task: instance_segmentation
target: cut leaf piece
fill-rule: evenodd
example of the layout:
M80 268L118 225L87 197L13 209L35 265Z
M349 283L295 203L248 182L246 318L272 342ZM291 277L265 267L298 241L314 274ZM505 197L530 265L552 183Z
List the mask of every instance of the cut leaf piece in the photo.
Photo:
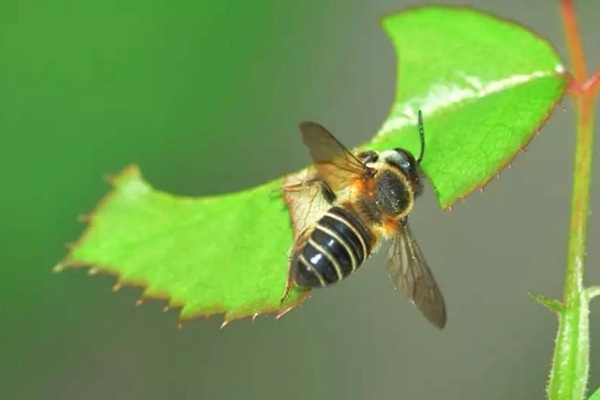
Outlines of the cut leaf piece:
M129 167L113 180L114 188L90 217L90 226L64 262L58 268L73 266L92 266L100 272L117 275L121 285L131 284L146 287L142 297L168 299L170 307L182 307L181 318L187 319L202 315L225 313L225 321L266 312L282 312L300 303L309 294L295 289L282 307L280 303L287 277L288 251L293 237L287 209L282 199L280 179L243 192L222 196L199 198L176 197L155 190L143 180L137 167Z
M424 110L426 148L422 168L434 187L440 204L445 208L485 184L514 158L515 154L526 145L563 95L567 80L561 61L550 44L519 25L469 9L463 8L426 7L413 9L385 18L383 24L394 45L399 60L396 96L390 115L369 147L376 150L403 146L416 154L420 152L419 139L416 130L417 110Z

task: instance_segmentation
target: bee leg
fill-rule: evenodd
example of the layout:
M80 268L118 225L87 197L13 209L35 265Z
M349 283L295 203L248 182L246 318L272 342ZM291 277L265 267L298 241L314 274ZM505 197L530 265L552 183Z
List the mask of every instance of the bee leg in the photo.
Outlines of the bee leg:
M274 189L272 193L280 193L280 189L283 192L299 192L305 190L309 188L314 184L319 182L320 180L316 178L310 178L304 180L293 183L288 183L284 184L278 189Z
M294 284L291 272L291 270L288 276L285 289L283 295L280 300L280 305L284 305L283 304L288 297Z
M282 188L285 191L297 191L305 189L311 187L312 185L325 183L324 181L320 179L315 177L311 177L295 183L288 183L283 185Z
M320 185L320 191L323 197L327 203L332 204L333 204L337 197L331 188L326 182L322 180L318 180L318 184Z
M314 184L319 182L320 180L316 178L310 178L294 183L289 183L285 184L281 187L284 192L291 192L300 191L308 188Z
M319 185L319 190L323 197L327 202L327 203L331 204L335 201L337 197L331 188L324 180L317 178L310 178L297 183L287 184L282 186L282 190L285 192L287 191L291 192L304 190L309 188L314 185Z

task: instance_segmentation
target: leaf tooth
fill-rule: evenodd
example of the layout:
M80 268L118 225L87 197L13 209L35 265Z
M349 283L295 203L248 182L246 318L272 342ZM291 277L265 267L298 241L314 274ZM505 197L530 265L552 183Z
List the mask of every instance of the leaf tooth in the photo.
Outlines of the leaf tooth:
M103 176L103 180L110 184L114 186L115 184L116 179L118 178L118 175L112 174L104 174Z
M88 270L88 275L92 276L96 275L100 272L99 268L93 267Z
M163 312L167 312L171 310L172 309L169 304L165 305L163 308Z
M225 320L221 323L220 328L221 329L222 329L226 327L231 321L232 320Z
M136 300L135 305L135 306L139 306L138 307L144 304L145 300L144 297L140 297Z
M254 323L257 318L260 314L261 313L255 312L252 317L252 322Z
M53 268L53 272L56 273L62 272L66 267L64 264L60 263L57 263Z
M91 221L92 217L92 215L90 214L79 214L77 218L78 221L84 223L88 223Z
M112 289L115 293L116 292L122 289L123 285L121 282L117 282L113 285Z

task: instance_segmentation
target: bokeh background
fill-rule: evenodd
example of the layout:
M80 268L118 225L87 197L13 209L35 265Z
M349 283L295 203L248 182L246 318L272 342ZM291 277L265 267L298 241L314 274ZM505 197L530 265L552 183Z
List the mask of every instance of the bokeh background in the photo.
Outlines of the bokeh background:
M137 288L112 293L113 277L89 277L82 269L55 275L50 270L65 254L65 244L76 239L84 227L75 217L90 210L109 189L101 175L117 172L132 162L139 163L148 181L161 189L184 195L209 195L253 186L305 165L310 159L298 136L297 122L310 119L323 123L353 146L370 138L386 117L394 92L394 53L377 20L383 15L425 2L392 0L214 1L114 0L91 2L5 0L0 3L0 228L0 399L308 399L528 399L543 398L556 328L555 317L527 297L528 292L560 297L565 259L574 139L572 107L566 99L531 145L483 194L476 193L449 213L440 210L430 188L414 211L413 228L443 289L449 310L449 323L444 331L435 330L391 288L381 255L370 260L364 269L337 287L315 294L304 306L278 321L268 317L235 323L219 331L220 318L195 321L178 330L176 312L162 313L162 303L152 302L136 308ZM472 5L520 22L550 39L562 55L566 55L557 4L544 0L511 2L471 1L441 3ZM591 67L600 65L600 53L594 47L600 34L600 3L578 1L579 15ZM592 304L591 389L600 385L600 306ZM592 217L587 282L600 283L597 246L600 235L599 226ZM598 207L600 184L593 187L592 211Z

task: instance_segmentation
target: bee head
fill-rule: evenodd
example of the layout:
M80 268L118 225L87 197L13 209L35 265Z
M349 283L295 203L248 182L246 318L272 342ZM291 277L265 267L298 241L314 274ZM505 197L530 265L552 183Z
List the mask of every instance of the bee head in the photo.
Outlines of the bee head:
M419 166L423 158L425 147L425 139L422 113L419 109L417 118L418 124L418 129L421 145L420 153L417 160L408 150L398 148L380 153L381 155L389 165L394 166L399 169L410 182L415 195L416 196L421 195L423 188L420 180L418 166Z
M416 196L422 194L422 186L420 179L418 168L418 162L412 154L408 151L400 148L386 151L380 153L380 156L384 159L386 163L398 169L411 182L413 190Z

